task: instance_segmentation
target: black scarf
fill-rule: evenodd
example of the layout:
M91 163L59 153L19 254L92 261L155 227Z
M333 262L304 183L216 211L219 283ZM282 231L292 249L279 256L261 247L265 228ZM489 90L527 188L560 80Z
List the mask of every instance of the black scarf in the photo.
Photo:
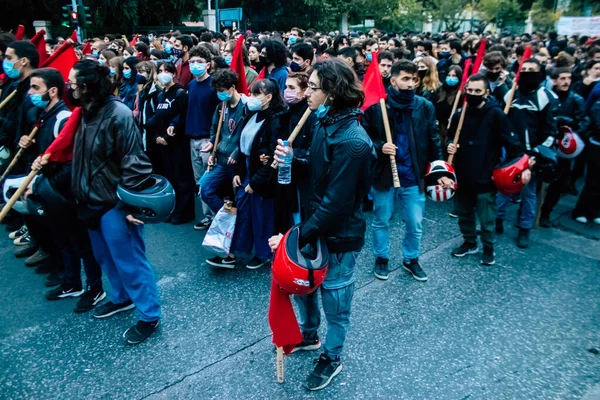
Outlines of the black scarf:
M391 107L397 111L404 112L412 112L414 108L414 102L415 90L397 90L391 87L387 89L388 99L388 103Z

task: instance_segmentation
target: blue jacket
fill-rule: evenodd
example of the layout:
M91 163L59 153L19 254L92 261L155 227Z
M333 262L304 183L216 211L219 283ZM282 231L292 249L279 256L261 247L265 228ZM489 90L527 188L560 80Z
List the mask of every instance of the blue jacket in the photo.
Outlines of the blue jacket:
M267 74L267 78L272 79L278 83L281 93L285 90L287 77L289 74L288 70L286 66L280 66L282 67L277 67Z

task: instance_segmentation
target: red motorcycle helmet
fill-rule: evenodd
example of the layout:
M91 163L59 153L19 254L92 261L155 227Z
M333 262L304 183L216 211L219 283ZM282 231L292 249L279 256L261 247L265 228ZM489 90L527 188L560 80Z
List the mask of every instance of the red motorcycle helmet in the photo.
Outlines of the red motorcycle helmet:
M442 160L437 160L428 164L425 174L424 181L426 195L432 200L437 202L450 200L454 195L457 188L455 171L452 165ZM451 188L445 189L437 182L441 177L446 177L452 180L454 184Z
M515 194L520 192L525 186L521 180L522 173L529 167L529 156L525 153L521 158L509 160L501 164L494 169L492 175L492 179L500 192L506 194Z
M299 248L300 228L301 225L296 225L289 230L282 239L277 249L272 266L272 271L273 277L279 288L285 292L292 295L305 295L314 292L323 282L326 276L328 268L329 255L325 241L321 238L317 239L316 243L306 246L302 249Z
M557 154L559 157L566 158L570 159L579 156L585 147L585 143L569 126L563 125L559 129L563 137L558 142Z

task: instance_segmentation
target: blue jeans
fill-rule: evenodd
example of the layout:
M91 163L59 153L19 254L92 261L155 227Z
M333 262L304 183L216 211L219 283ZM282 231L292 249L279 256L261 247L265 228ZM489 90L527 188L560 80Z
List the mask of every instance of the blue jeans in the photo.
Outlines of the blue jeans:
M218 196L219 189L223 184L227 182L231 183L233 180L233 172L231 168L218 164L209 171L205 172L199 182L201 189L200 193L202 201L207 204L214 214L218 212L224 204L224 199Z
M425 204L425 193L419 193L419 186L412 186L408 187L392 188L387 191L378 190L372 187L372 194L374 203L372 228L373 230L373 246L374 256L389 259L389 226L397 199L401 202L402 210L402 218L405 225L405 236L402 244L403 260L417 259L420 254L420 246L422 235L422 223Z
M141 320L148 322L157 321L160 317L160 308L158 298L158 291L153 271L145 253L145 245L143 239L143 226L134 225L127 222L125 212L117 208L113 208L102 217L99 230L88 230L90 237L95 257L101 266L111 286L111 302L116 303L121 303L132 300L138 311Z
M244 189L249 183L248 176L237 191L236 196L237 215L234 236L232 240L231 253L237 255L244 256L252 254L252 248L254 247L256 257L262 260L270 260L272 257L272 252L268 243L268 239L274 234L274 199L265 199L260 195L256 193L251 194L244 191Z
M353 298L355 277L354 272L358 252L350 252L346 253L330 254L328 273L321 287L317 291L305 296L293 296L299 311L298 320L304 339L316 339L321 316L318 304L318 293L320 290L323 309L327 320L327 329L326 340L324 344L324 353L331 358L336 358L341 355L347 332L351 310L351 303Z
M507 210L510 204L514 202L519 198L521 199L518 221L519 227L523 229L532 229L534 224L537 202L537 181L533 175L530 182L524 187L520 193L513 195L508 195L500 193L497 194L497 219L505 220Z

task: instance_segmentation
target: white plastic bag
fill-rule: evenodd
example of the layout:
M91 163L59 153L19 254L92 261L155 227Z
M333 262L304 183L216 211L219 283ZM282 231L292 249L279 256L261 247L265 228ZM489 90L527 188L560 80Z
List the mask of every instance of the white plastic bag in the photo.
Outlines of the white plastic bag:
M237 209L232 206L232 202L229 201L221 208L215 216L207 233L203 241L202 245L206 248L214 252L219 256L226 257L230 252L233 237L235 228Z

